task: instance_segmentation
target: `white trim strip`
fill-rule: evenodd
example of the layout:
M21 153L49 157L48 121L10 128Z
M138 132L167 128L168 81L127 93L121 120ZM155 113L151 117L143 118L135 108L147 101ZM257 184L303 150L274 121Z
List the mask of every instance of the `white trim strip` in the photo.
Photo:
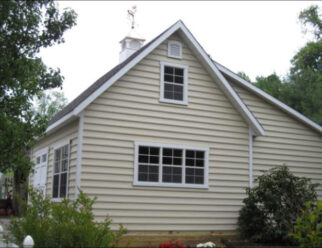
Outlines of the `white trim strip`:
M74 116L73 112L71 112L52 124L53 125L48 126L45 132L46 133L50 132L51 131L62 124L69 119Z
M314 122L300 113L270 95L243 79L228 69L221 65L217 63L216 64L216 65L221 71L234 79L240 84L250 90L257 95L264 98L265 99L276 106L295 117L297 119L303 122L315 130L321 133L322 133L322 127L318 124Z
M249 128L249 187L253 188L253 132L250 126Z
M80 115L79 120L78 132L77 145L77 154L76 169L75 190L74 194L76 200L77 199L79 192L79 191L81 184L81 176L82 158L82 154L83 136L83 129L84 117L84 113L83 111Z

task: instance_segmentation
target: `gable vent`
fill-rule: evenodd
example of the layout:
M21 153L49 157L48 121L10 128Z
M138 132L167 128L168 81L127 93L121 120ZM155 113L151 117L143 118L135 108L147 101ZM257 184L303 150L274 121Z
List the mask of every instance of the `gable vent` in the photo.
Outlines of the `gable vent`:
M180 42L176 41L169 41L168 44L168 57L176 58L180 58L181 60L182 56L182 44Z

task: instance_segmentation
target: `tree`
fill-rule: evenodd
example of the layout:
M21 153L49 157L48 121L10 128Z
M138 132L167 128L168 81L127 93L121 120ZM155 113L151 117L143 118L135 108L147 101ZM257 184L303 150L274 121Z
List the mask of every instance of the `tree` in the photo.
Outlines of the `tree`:
M298 177L293 175L286 166L273 168L257 178L256 183L258 183L256 187L246 189L247 197L243 201L244 205L240 211L240 215L238 221L239 230L241 237L257 242L284 243L293 242L288 233L292 232L297 219L302 214L306 202L310 201L314 205L317 199L317 194L315 190L318 185L312 184L310 179L302 177Z
M295 54L291 61L292 65L289 74L283 82L275 73L267 77L257 77L255 85L288 105L321 125L322 125L322 44L322 20L318 6L311 6L300 13L299 18L306 31L312 32L314 36L314 40L309 42Z
M37 56L40 49L64 42L63 35L66 31L76 24L76 14L73 10L65 9L61 14L58 8L57 3L52 0L22 1L0 1L0 111L0 172L14 171L14 193L19 194L23 194L23 187L21 186L25 181L32 167L32 163L28 159L27 152L33 145L36 137L40 137L46 128L47 121L38 114L34 115L32 108L32 98L47 89L61 87L63 78L60 74L59 69L48 68L43 62L41 58Z
M68 101L63 92L55 91L47 91L49 92L44 91L46 92L41 92L39 96L35 98L34 115L38 115L39 114L43 118L48 121L57 113L61 110L67 105Z
M281 100L283 100L283 82L275 73L268 76L269 77L264 77L262 76L256 77L256 81L255 85L263 90L269 94Z
M249 82L251 82L251 80L249 76L244 72L241 71L236 74L245 80Z

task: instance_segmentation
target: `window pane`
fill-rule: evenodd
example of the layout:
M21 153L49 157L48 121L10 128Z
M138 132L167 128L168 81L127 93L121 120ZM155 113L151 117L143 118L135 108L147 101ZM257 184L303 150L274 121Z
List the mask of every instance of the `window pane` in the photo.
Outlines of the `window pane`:
M174 85L173 84L165 83L164 86L164 90L166 91L173 92L174 90Z
M139 155L139 162L142 163L148 163L149 159L150 158L146 155Z
M203 184L204 182L204 169L194 168L186 168L186 183L193 184Z
M186 159L186 166L194 166L194 159Z
M173 164L176 165L182 165L182 159L180 158L174 158L173 160Z
M204 167L204 160L202 159L196 159L196 166L200 167Z
M61 158L61 149L57 149L56 151L55 149L55 161L59 161Z
M67 171L68 167L68 160L62 160L62 164L61 171L63 172Z
M174 93L174 100L183 100L183 94L181 93Z
M148 169L149 173L154 173L158 174L159 170L159 166L148 166Z
M172 158L170 157L163 157L163 164L172 164Z
M173 74L174 72L174 68L167 66L164 67L164 72L168 74Z
M146 173L139 173L138 181L148 181L148 174Z
M180 149L174 149L173 153L175 157L182 157L182 150Z
M149 174L149 181L152 182L158 182L158 174Z
M198 158L203 159L204 157L204 152L202 151L197 151L196 154L196 158Z
M186 183L192 184L193 182L194 184L194 178L195 177L186 175Z
M175 68L175 75L178 75L183 76L184 74L184 69L179 68Z
M163 148L163 156L172 156L172 151L174 150L167 148Z
M57 198L58 196L59 179L59 175L54 175L53 184L53 198Z
M47 154L43 154L42 157L42 162L46 162L47 156Z
M194 151L190 150L186 150L186 157L192 158L196 157L194 155Z
M196 176L195 179L195 184L203 184L203 180L204 182L203 177Z
M183 77L181 76L175 76L175 78L174 82L177 83L183 84Z
M61 198L66 197L67 183L67 173L62 173L64 174L61 174L60 192L60 196Z
M154 164L159 164L159 156L151 156L149 157L150 159L149 163Z
M54 164L54 173L59 173L60 171L59 161L55 161Z
M177 93L183 93L183 86L179 85L174 85L174 92Z
M164 182L177 183L181 183L182 174L182 170L181 168L166 166L164 166L163 169L163 174L162 181Z
M174 76L166 74L164 76L164 81L169 82L173 82L174 80Z
M202 169L195 169L195 175L199 176L203 176L204 172L204 170Z
M66 145L62 148L63 154L62 155L62 159L68 159L68 145Z
M147 173L148 171L148 165L139 165L139 173Z
M173 94L174 95L172 91L171 92L167 91L165 91L164 94L164 98L167 99L173 99L174 98Z
M150 155L159 155L159 148L151 147L150 150Z
M140 146L139 149L139 154L148 154L149 152L149 147Z
M36 160L36 164L39 164L40 162L40 157L37 157Z

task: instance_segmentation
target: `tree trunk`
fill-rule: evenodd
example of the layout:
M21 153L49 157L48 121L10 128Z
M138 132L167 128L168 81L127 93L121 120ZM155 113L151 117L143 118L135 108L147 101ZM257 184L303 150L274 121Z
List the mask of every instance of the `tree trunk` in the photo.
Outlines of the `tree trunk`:
M23 172L19 171L14 171L13 182L13 195L12 202L14 214L17 216L21 215L24 212L25 208L25 204L22 203L27 201L27 192L26 188L27 184L27 178Z

